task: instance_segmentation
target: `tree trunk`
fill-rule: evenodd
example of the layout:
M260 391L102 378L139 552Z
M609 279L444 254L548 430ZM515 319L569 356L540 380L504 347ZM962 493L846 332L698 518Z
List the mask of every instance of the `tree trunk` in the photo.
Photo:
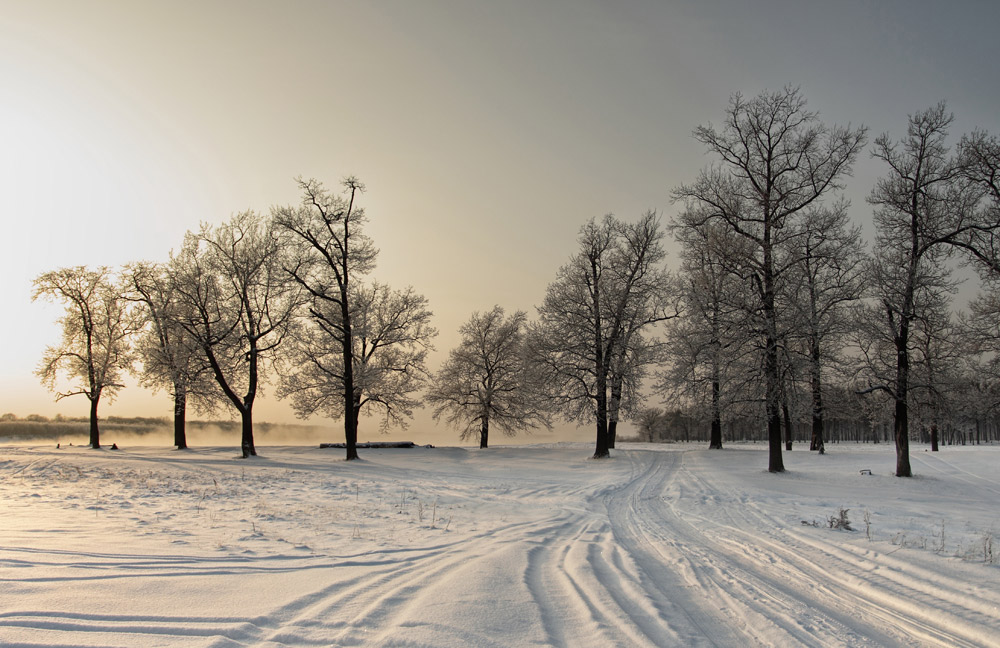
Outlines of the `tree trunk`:
M357 448L360 408L360 395L352 395L350 402L350 406L345 417L345 434L346 460L355 460L359 459Z
M785 451L792 451L793 447L793 431L787 399L787 396L782 398L782 409L783 423L785 430Z
M609 406L608 419L608 447L613 450L615 447L620 409L623 381L623 377L619 375L612 375L611 396Z
M340 286L341 300L341 312L343 331L344 336L342 342L343 346L342 353L344 368L343 384L344 388L344 396L345 439L346 457L348 461L358 459L357 446L358 422L355 413L355 404L358 400L354 383L353 364L353 339L351 327L351 313L349 307L349 293L347 287L346 267L345 274Z
M896 477L911 477L912 473L909 459L908 446L908 409L906 400L897 398L895 405L895 411L894 432L897 458Z
M819 341L814 338L812 342L811 359L811 372L812 430L810 445L810 451L817 451L821 454L825 453L824 442L824 413L822 397L822 389Z
M93 449L98 449L101 447L100 440L100 436L98 422L98 410L99 396L98 396L90 400L90 415L89 420L90 444Z
M908 435L908 391L909 361L907 348L908 334L908 322L903 322L900 335L896 340L897 350L897 374L895 400L894 427L894 434L897 458L896 477L911 477L912 473L909 458Z
M603 366L602 358L599 353L597 363L598 373L596 389L597 396L596 401L596 424L597 428L595 452L593 458L597 459L602 458L606 458L610 456L610 450L608 430L607 399L607 391L606 374L602 374Z
M480 448L483 449L488 448L489 421L487 417L483 417L481 422L480 437Z
M713 368L712 395L712 416L710 438L710 449L722 449L721 417L720 396L721 387L718 378L714 376L717 374Z
M354 413L354 398L348 394L345 398L347 409L345 415L345 436L346 460L354 460L359 458L357 451L358 423L358 419Z
M242 418L242 449L244 458L257 455L255 447L252 420L252 411L255 400L258 383L258 368L259 352L256 345L256 338L253 336L248 354L249 365L248 388L247 392L243 399ZM251 327L252 332L256 327Z
M606 458L610 456L610 451L608 428L607 395L607 391L606 374L602 374L603 366L602 359L599 354L597 363L598 373L596 388L596 422L597 428L595 452L593 458L597 459L602 458Z
M608 437L608 424L606 416L603 417L599 415L597 419L597 431L595 452L593 458L597 459L610 457Z
M777 345L775 340L769 336L766 341L765 360L766 388L766 412L769 450L769 472L783 472L781 419L779 403L780 377L778 370Z
M242 435L241 444L242 454L243 458L256 455L253 433L252 412L252 406L241 408L241 429Z
M175 384L174 389L174 444L177 449L187 449L186 436L186 389L183 385Z
M938 427L936 423L933 423L930 430L931 450L933 452L939 451L939 440Z

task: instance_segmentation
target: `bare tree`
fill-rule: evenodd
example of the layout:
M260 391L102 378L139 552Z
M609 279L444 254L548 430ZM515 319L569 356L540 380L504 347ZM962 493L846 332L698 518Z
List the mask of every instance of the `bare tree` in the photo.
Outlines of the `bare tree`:
M777 284L784 269L779 263L778 252L794 220L829 193L840 188L866 138L866 130L826 126L819 122L818 115L806 109L806 102L797 88L786 88L781 91L761 94L747 101L738 93L731 98L725 123L720 130L711 125L698 127L693 136L720 160L717 164L703 171L694 184L681 186L674 191L674 199L684 201L688 215L705 223L716 221L750 242L755 250L746 271L751 280L748 288L758 293L760 305L758 314L763 341L762 363L765 379L765 406L769 444L769 472L784 471L781 450L781 422L780 403L782 384L779 343Z
M850 305L862 297L863 291L865 254L860 236L860 228L850 224L845 201L829 206L811 207L797 225L798 234L790 238L790 254L798 260L790 271L783 301L788 304L793 322L790 335L797 343L790 350L804 357L808 376L811 405L811 438L810 449L824 453L824 375L835 361L850 326Z
M592 220L581 229L580 252L559 270L556 281L549 285L543 305L538 309L540 318L528 337L532 361L544 377L548 402L568 419L596 421L597 437L594 458L609 457L609 388L613 385L616 362L622 377L626 375L625 367L639 357L626 350L641 348L639 337L643 328L668 317L669 276L660 265L665 256L659 222L652 211L633 224L623 223L609 215L599 222Z
M991 247L996 229L978 208L983 198L981 185L968 182L963 161L949 154L946 139L953 118L943 103L910 116L906 137L895 143L886 133L877 138L872 155L888 166L887 174L879 179L869 198L875 209L876 238L875 259L870 276L895 355L894 372L888 381L874 383L868 390L880 389L888 392L894 400L894 433L897 457L896 476L912 476L909 458L909 419L911 332L915 320L921 315L919 303L933 304L941 292L949 289L950 283L947 259L956 250L964 251L982 263L995 268Z
M300 206L278 208L274 212L276 222L298 251L297 261L285 268L311 299L308 313L317 328L330 337L340 350L343 374L341 379L343 406L339 411L350 412L358 410L361 397L355 384L354 340L351 285L356 276L365 274L374 268L377 252L371 240L363 234L364 210L355 204L365 186L353 176L343 181L344 196L332 194L319 181L296 179L303 195ZM357 459L357 431L356 416L344 416L347 460Z
M350 417L352 428L357 432L360 413L364 411L382 411L384 431L391 424L405 425L413 410L419 403L414 394L423 386L427 375L426 357L436 330L430 326L431 313L426 298L409 288L404 291L394 291L384 284L374 283L367 285L354 281L351 287L350 311L352 316L352 395L351 410L345 413L343 396L347 374L339 335L342 329L332 327L340 315L339 308L321 301L312 303L314 314L296 335L289 356L293 369L282 378L279 397L290 397L295 412L304 419L318 412L334 418Z
M496 306L486 313L474 312L468 321L460 327L461 340L437 373L427 395L428 402L435 406L434 414L435 420L446 414L449 424L460 426L462 440L478 435L480 448L487 448L491 423L508 437L536 425L551 427L547 415L539 406L529 367L525 360L525 336L526 314L520 310L507 317L502 307Z
M45 273L35 279L33 299L41 298L65 303L66 311L60 321L63 337L59 344L47 348L37 372L43 383L54 391L57 378L64 374L72 384L66 391L56 391L56 400L75 395L85 395L90 402L90 445L96 449L101 447L98 420L98 405L103 395L110 401L123 386L123 374L131 368L132 358L129 339L136 327L136 319L120 287L107 266L91 270L81 265Z
M960 336L964 339L967 348L964 363L963 380L967 388L960 390L959 399L963 404L962 411L968 413L978 431L982 420L989 418L1000 406L1000 338L1000 286L995 276L989 276L985 282L981 293L969 303L969 312L960 316L959 323Z
M292 326L294 316L301 303L301 292L285 271L287 255L272 227L272 222L251 211L246 211L215 227L204 224L198 234L188 234L181 251L172 265L174 289L181 304L183 328L200 347L222 392L241 418L241 448L244 457L256 454L253 433L253 407L264 377L265 370Z
M968 229L958 237L958 243L986 274L994 279L1000 276L1000 183L1000 138L977 129L971 134L963 137L958 146L958 162L962 178L971 185L969 193L975 202L970 218L966 222Z
M745 302L749 297L737 272L744 264L739 260L748 253L744 240L716 223L702 223L692 228L685 227L683 221L673 223L674 235L681 247L680 291L682 316L668 327L665 354L669 365L660 374L659 388L663 393L686 396L699 403L707 401L710 418L709 448L722 449L722 417L727 405L740 398L741 386L745 384L747 375L745 358L752 333L748 331L747 314L755 309Z
M174 404L174 445L179 449L187 449L186 426L186 414L189 403L202 411L211 411L220 401L221 394L217 390L211 368L197 341L184 329L184 305L173 283L175 276L165 265L147 263L135 263L127 268L127 278L130 283L129 298L142 304L141 317L143 328L135 342L136 354L141 363L140 385L155 390L165 386L172 396Z
M640 389L647 372L647 368L661 360L664 346L660 340L642 334L651 324L665 322L679 316L679 291L674 278L660 267L649 273L647 280L633 284L632 294L624 303L620 320L620 341L611 359L609 379L608 424L608 448L615 448L618 424L621 419L634 413L641 399ZM647 240L660 239L659 224L651 212L632 227L625 226L621 232L627 247L638 250L648 245Z
M639 410L636 419L636 425L639 430L641 439L651 443L661 439L665 430L667 423L667 415L662 409L654 407L647 407Z
M966 364L968 346L960 341L960 330L952 315L949 303L942 301L930 308L924 309L924 313L915 323L912 338L914 343L911 382L911 390L918 420L922 421L922 427L928 431L932 452L939 451L940 430L944 421L955 418L947 416L948 404L957 402L956 393L962 380L961 371Z

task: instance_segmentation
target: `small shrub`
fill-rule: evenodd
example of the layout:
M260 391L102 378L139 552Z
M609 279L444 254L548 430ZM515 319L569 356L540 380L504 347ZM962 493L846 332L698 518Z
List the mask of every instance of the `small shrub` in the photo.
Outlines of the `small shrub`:
M847 514L849 510L841 507L837 516L830 516L828 519L829 528L836 529L841 529L849 531L853 530L850 524Z

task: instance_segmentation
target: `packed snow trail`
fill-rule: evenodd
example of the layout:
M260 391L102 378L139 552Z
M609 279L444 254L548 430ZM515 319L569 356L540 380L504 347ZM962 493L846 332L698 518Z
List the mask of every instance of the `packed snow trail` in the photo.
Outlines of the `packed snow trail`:
M997 591L993 590L987 604L968 592L968 584L940 573L922 572L882 555L872 560L822 539L822 534L807 534L762 511L747 493L711 485L726 480L724 475L698 475L681 467L686 453L630 453L629 458L637 465L636 477L608 500L608 511L620 543L646 570L652 585L694 594L673 596L696 619L708 617L704 610L723 610L725 618L717 620L722 626L740 629L742 636L736 639L703 633L702 639L713 645L909 645L974 646L997 645L1000 622ZM686 644L699 644L698 630L713 627L700 621ZM685 497L686 507L676 505Z
M631 446L608 460L586 460L586 445L561 445L474 450L453 448L369 451L361 462L337 461L327 452L304 448L264 448L261 459L237 460L226 449L178 452L150 448L112 454L103 451L0 448L0 645L7 646L491 646L996 646L1000 623L998 568L941 554L965 552L996 516L993 467L1000 448L987 449L990 458L969 454L916 457L931 478L898 481L877 468L883 457L861 449L829 454L788 453L789 474L768 475L762 453L748 448L717 452L673 446ZM876 508L867 535L802 524L844 506ZM942 550L914 549L899 538L931 538L940 518ZM856 466L876 467L872 478L860 477Z

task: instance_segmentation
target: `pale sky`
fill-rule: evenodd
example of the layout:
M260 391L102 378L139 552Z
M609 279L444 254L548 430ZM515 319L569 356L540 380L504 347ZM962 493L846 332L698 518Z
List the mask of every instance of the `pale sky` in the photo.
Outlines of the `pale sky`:
M87 415L83 396L57 404L33 374L45 347L57 341L59 306L30 302L31 280L43 272L76 264L117 266L135 260L162 261L200 221L219 223L240 210L297 202L294 176L316 177L332 186L351 173L367 184L368 231L382 251L374 278L427 295L440 333L431 364L434 369L457 341L457 329L473 311L500 306L533 312L557 270L575 250L577 230L588 219L610 213L629 220L652 208L672 217L671 190L711 161L690 134L698 124L720 121L732 92L748 95L796 84L826 124L862 124L898 138L905 133L907 115L946 99L956 117L952 141L976 126L1000 135L1000 4L991 1L717 2L476 1L181 2L0 0L0 212L3 224L0 295L0 412ZM101 415L169 416L169 395L128 387ZM882 169L868 157L869 145L847 187L855 220L871 223L866 197ZM289 406L266 397L254 409L257 420L294 421ZM429 417L422 415L402 437L424 439ZM370 424L361 438L378 437Z

